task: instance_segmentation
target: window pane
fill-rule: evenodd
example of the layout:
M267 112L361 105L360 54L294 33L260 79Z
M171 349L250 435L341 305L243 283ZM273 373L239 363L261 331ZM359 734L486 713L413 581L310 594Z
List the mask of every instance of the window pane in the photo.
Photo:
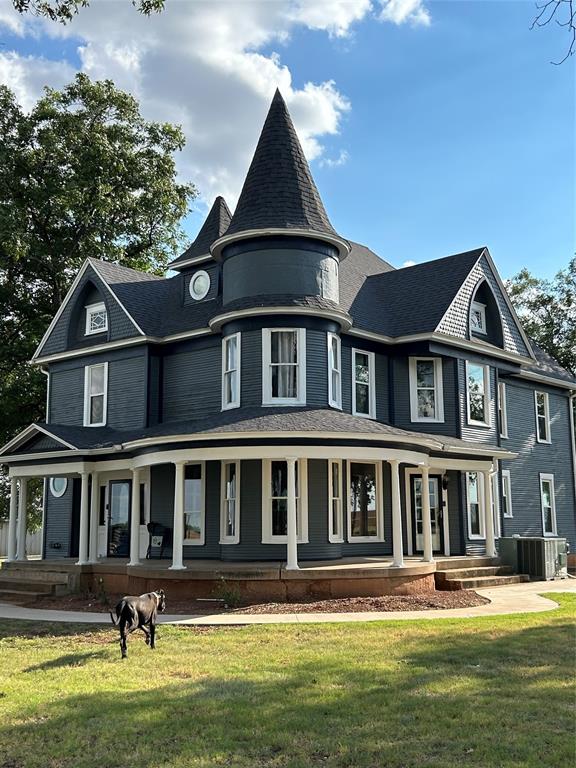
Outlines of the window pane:
M350 468L350 503L352 536L377 536L376 484L376 468L373 464L351 463Z
M543 481L542 486L542 497L544 506L551 507L551 490L549 481Z
M271 497L287 497L287 463L284 461L272 461L271 466Z
M369 383L369 356L362 353L355 353L355 381L367 384Z
M537 393L536 398L537 396L537 407L538 415L541 416L545 416L545 395L542 393Z
M435 417L435 394L434 390L418 390L418 417L424 417L431 418Z
M478 477L477 473L470 473L468 476L468 492L470 503L476 503L479 501L478 488Z
M470 417L472 420L484 422L486 421L484 396L480 394L471 391L469 395L469 403Z
M480 508L478 503L470 503L470 529L471 534L476 535L481 535L480 520Z
M236 527L236 502L233 498L227 502L226 536L234 536Z
M331 467L332 469L332 496L337 499L340 495L339 467L337 463L332 463Z
M235 370L237 367L237 341L236 336L232 338L227 340L226 345L226 371Z
M332 534L335 536L340 536L340 501L337 499L332 499Z
M339 401L340 379L340 375L338 371L333 370L331 375L332 397L334 401Z
M89 313L89 330L94 331L104 330L106 327L106 310L100 310L98 311L93 311Z
M272 499L272 535L287 535L287 499L281 497L281 499Z
M195 511L193 512L186 512L184 515L184 540L190 541L201 540L201 516L200 511Z
M297 333L294 331L275 331L271 333L271 363L297 363Z
M477 392L484 393L484 370L483 366L472 364L468 364L468 376L469 392Z
M546 418L538 415L538 435L540 440L547 440L547 427Z
M272 396L276 398L297 398L297 366L293 365L274 365L272 368Z
M434 388L435 381L434 374L434 361L417 361L417 387L419 388L423 387L428 388Z
M91 396L90 405L90 424L97 424L103 422L104 412L104 396L102 395Z
M184 511L188 513L200 513L202 506L202 470L201 465L195 464L185 466L184 497Z
M90 370L90 381L89 388L90 394L102 394L104 390L104 367L102 364L97 366L93 366Z
M330 362L331 367L339 370L340 366L339 359L339 355L338 342L337 338L333 336L331 338L330 351L331 349Z
M356 383L356 412L364 414L369 414L370 410L369 386L365 384L360 384Z

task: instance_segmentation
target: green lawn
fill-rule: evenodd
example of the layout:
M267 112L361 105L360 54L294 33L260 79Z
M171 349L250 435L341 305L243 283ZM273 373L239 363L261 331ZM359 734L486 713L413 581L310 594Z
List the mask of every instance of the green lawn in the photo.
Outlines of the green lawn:
M477 619L325 625L270 626L206 630L160 627L157 650L150 651L139 636L132 636L127 660L121 661L115 630L4 621L0 622L0 768L76 768L237 766L242 768L332 766L405 768L481 766L485 768L566 768L574 763L575 595L558 594L561 609L543 614Z

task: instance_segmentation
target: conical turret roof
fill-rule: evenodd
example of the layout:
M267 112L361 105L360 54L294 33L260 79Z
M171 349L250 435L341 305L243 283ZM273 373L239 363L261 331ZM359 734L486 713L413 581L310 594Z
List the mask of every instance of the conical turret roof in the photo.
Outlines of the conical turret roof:
M279 90L276 90L233 216L226 235L233 235L247 231L262 230L304 230L336 236L325 210L284 100Z
M223 197L217 196L206 219L194 241L184 253L172 262L168 267L178 270L190 262L201 258L210 256L210 246L227 231L231 220L231 213Z

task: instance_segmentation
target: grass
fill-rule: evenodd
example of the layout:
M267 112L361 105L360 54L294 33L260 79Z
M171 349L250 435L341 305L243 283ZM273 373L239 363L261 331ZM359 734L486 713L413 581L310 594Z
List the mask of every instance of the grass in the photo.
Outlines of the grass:
M128 659L122 662L113 628L4 622L0 627L0 768L114 768L131 764L142 768L259 767L441 768L558 768L574 764L574 623L576 595L557 594L560 609L547 613L477 619L318 625L261 626L203 630L160 626L157 651L151 652L137 635L131 638Z

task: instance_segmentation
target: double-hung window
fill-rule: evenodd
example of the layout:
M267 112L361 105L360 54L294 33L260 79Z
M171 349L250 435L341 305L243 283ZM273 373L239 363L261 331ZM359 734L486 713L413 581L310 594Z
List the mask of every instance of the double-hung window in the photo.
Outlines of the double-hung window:
M348 483L348 538L349 542L376 541L383 541L382 497L380 472L381 474L381 462L366 462L348 461L347 469Z
M263 361L263 405L303 405L306 401L306 331L302 328L262 329Z
M225 337L222 341L222 409L225 410L239 407L240 403L240 378L241 336L239 332L230 336Z
M549 404L549 398L548 393L535 391L535 398L536 424L536 433L537 441L541 443L551 443L550 427Z
M503 470L502 473L502 513L504 518L512 518L513 516L512 502L510 470Z
M199 462L185 465L184 482L184 535L183 544L188 545L203 545L205 540L205 505L204 462Z
M506 383L502 382L499 382L498 387L498 402L499 424L501 438L508 438L507 399Z
M543 530L544 535L556 535L557 531L556 524L556 512L554 482L554 475L550 474L540 473L540 489Z
M330 406L340 409L342 407L341 394L341 348L340 337L333 333L327 333L328 357L328 376L329 402Z
M86 317L85 334L90 335L105 332L108 328L108 319L106 307L103 301L85 306L86 312Z
M342 462L339 460L330 460L328 463L329 474L328 481L328 486L329 504L328 508L329 520L329 542L334 543L343 541L343 519L342 496Z
M101 363L94 365L85 367L84 400L84 426L103 426L106 424L107 412L107 395L108 363Z
M466 474L467 484L467 502L468 534L470 539L485 539L483 507L483 486L482 477L479 472L469 472Z
M262 543L287 543L288 507L288 466L286 460L264 460L262 464L262 487L263 491L262 506ZM308 539L307 496L307 464L305 460L298 460L295 467L296 477L296 496L297 538L299 543L306 543Z
M489 366L468 362L466 364L467 388L467 401L468 423L473 425L490 426L490 383Z
M376 411L375 392L375 357L374 353L356 349L352 349L352 410L354 415L370 418L375 418Z
M222 461L221 474L222 478L221 487L221 525L220 544L234 544L239 542L239 523L240 501L240 461Z
M444 422L442 362L441 358L420 358L410 357L409 363L411 422Z

